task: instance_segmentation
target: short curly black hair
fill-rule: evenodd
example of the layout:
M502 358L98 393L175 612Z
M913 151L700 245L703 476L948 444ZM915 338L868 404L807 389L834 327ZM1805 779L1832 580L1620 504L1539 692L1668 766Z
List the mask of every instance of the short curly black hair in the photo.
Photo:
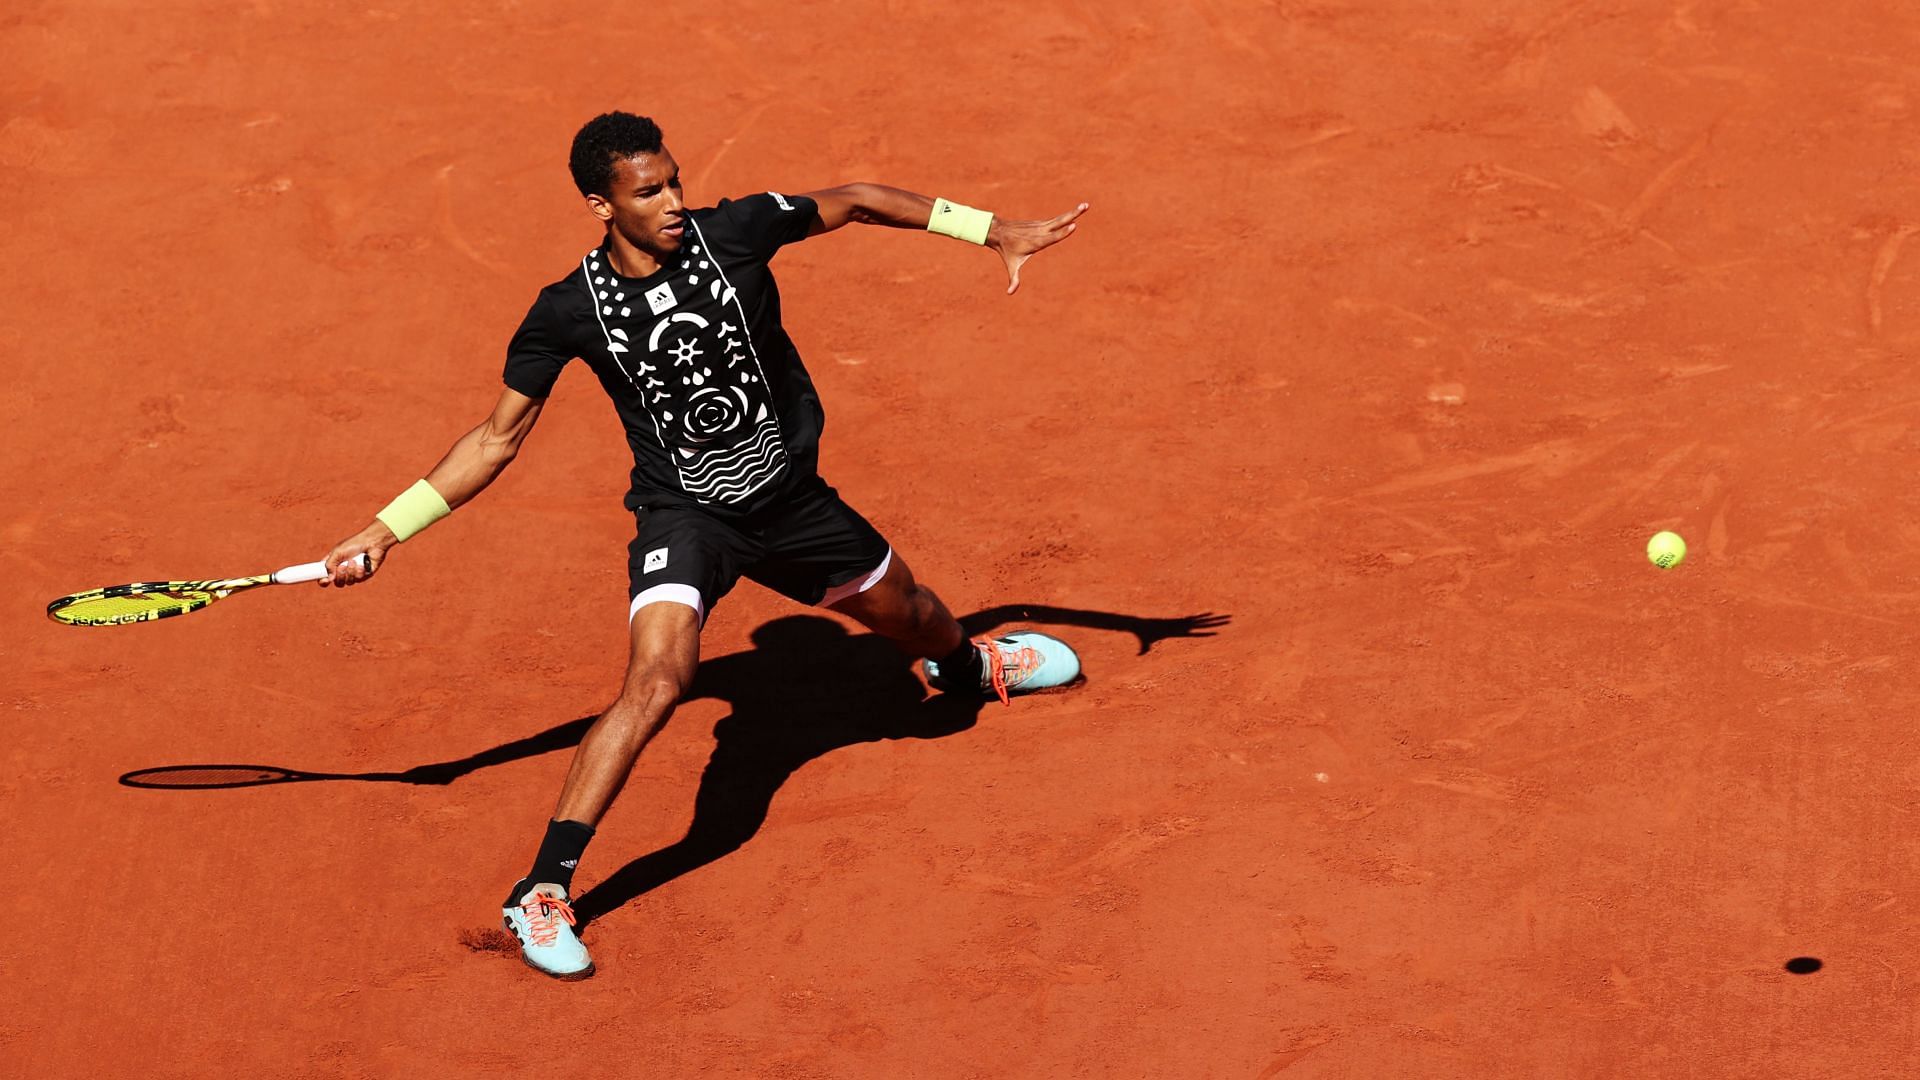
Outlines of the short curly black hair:
M587 122L574 137L570 154L569 167L573 178L582 195L610 195L614 162L640 154L655 154L663 150L663 134L653 119L619 111L602 114Z

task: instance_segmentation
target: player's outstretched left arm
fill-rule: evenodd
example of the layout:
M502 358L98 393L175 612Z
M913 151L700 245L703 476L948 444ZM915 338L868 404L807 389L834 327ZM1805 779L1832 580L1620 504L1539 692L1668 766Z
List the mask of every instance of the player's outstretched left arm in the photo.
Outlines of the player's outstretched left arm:
M896 188L862 182L806 193L818 206L818 217L808 235L826 233L852 222L903 228L922 228L963 239L991 248L1001 256L1009 276L1009 296L1019 288L1021 267L1032 255L1065 239L1075 231L1077 220L1090 206L1083 202L1057 217L1041 220L1006 220L986 212Z

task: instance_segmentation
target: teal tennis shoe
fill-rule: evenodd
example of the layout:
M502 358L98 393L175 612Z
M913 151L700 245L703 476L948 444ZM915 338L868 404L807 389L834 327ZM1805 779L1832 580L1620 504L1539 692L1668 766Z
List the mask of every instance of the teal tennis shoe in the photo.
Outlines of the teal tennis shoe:
M574 932L576 918L564 892L556 885L534 885L523 895L517 905L502 907L505 927L520 941L524 963L542 973L562 980L580 980L592 976L595 970L589 954Z
M1066 643L1052 636L1032 631L1018 631L996 638L980 638L972 642L982 654L982 671L977 685L963 685L959 679L943 676L937 662L929 658L924 666L928 683L945 692L990 694L1007 703L1011 695L1032 693L1068 686L1081 677L1079 656Z

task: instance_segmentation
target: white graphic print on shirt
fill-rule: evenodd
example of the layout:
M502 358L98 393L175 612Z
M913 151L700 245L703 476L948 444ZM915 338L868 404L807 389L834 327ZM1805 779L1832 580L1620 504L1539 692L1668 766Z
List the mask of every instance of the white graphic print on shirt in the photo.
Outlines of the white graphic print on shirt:
M659 317L635 313L621 292L609 298L608 271L602 269L598 251L583 259L582 268L609 351L638 394L678 472L681 488L700 502L738 503L784 472L788 457L765 374L736 294L705 243L698 224L690 216L695 242L683 249L674 279L685 286L676 296L666 282L645 294L657 314L678 302L678 309ZM627 358L636 342L644 342L645 358L632 365Z

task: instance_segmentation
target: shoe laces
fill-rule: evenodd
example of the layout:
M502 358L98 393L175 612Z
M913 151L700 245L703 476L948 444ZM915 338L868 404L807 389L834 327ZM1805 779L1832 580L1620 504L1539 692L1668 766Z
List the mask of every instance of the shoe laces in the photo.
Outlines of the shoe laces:
M552 946L558 937L559 925L563 920L569 927L576 925L576 917L569 903L564 899L544 893L535 893L522 903L521 909L529 924L529 936L534 944L540 946Z
M1007 639L992 640L980 639L975 642L984 649L989 685L1003 704L1010 705L1009 686L1019 686L1041 666L1043 658L1038 651L1029 646L1017 645Z

